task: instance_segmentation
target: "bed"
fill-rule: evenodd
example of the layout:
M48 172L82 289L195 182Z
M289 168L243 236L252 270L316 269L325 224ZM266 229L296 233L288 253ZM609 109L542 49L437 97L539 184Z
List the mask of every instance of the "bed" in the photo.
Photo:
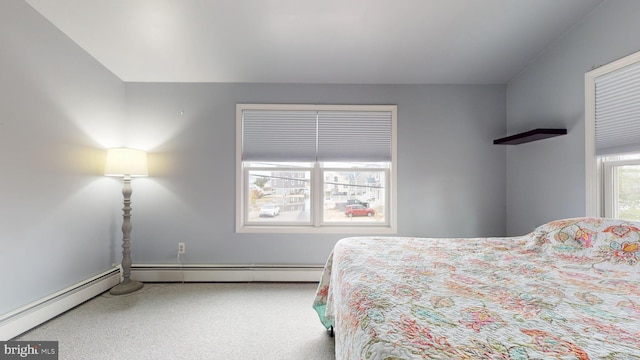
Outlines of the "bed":
M460 239L400 237L351 237L340 240L335 246L326 263L313 305L323 325L335 335L336 360L372 359L640 359L640 223L600 218L574 218L555 221L536 228L532 233L517 237Z

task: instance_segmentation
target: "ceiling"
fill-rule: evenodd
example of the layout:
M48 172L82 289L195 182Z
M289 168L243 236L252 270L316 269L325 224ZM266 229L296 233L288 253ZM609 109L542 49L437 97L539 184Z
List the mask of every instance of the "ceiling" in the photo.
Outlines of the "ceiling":
M256 83L420 84L505 84L526 67L603 0L54 0L25 0L65 34L122 80L128 82L223 82Z

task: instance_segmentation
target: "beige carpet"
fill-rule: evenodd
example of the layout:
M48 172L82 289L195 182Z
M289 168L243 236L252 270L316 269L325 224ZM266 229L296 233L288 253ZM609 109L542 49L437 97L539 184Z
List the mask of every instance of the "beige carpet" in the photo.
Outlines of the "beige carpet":
M94 359L191 359L330 360L335 359L333 338L329 337L312 308L312 304L317 283L187 283L183 284L146 284L143 289L133 294L114 296L105 293L14 339L15 340L59 341L59 360Z

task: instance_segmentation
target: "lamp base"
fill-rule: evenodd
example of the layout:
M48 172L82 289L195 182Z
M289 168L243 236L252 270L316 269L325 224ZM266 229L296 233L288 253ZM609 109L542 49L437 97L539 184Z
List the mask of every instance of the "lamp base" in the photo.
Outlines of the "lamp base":
M127 281L124 281L121 283L111 288L110 293L112 295L122 295L131 293L136 291L140 289L144 286L142 282L135 281L131 280Z

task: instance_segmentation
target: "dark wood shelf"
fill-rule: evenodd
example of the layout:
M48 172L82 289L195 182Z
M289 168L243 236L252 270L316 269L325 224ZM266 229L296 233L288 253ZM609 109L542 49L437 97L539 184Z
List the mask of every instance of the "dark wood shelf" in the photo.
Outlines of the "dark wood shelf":
M509 145L516 145L557 136L566 135L568 130L564 129L556 129L540 128L502 138L494 140L492 144Z

